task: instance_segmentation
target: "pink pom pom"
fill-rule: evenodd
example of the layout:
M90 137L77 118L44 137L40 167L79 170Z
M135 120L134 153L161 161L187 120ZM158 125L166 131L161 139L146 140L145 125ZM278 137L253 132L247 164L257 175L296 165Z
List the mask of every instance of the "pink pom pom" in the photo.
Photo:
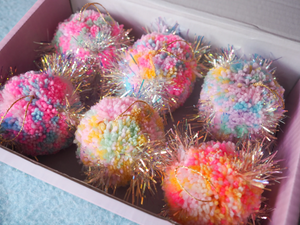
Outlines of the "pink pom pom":
M72 142L73 138L73 134L66 122L66 116L58 110L64 108L66 104L66 95L70 105L80 105L79 96L73 94L74 90L72 84L62 77L54 76L48 73L31 71L24 74L12 77L5 85L0 94L3 98L0 102L0 114L3 119L1 125L1 129L3 137L6 141L13 140L16 144L17 150L24 154L33 156L51 154L69 146Z
M165 113L169 111L168 106L169 106L171 110L174 110L183 104L192 91L196 77L197 62L194 56L193 50L190 44L185 41L179 36L172 34L167 35L154 32L143 36L130 48L126 54L124 62L120 63L121 73L120 82L123 84L121 94L128 92L132 93L136 96L147 101L157 107L160 112Z
M59 24L59 25L53 39L52 44L54 45L58 52L69 55L70 54L88 64L95 64L99 67L107 68L111 62L114 62L118 51L121 50L129 44L130 40L128 36L129 30L127 31L123 29L123 25L120 25L109 16L105 14L100 14L99 12L92 10L85 10L82 12L73 14L70 18Z
M165 192L165 197L169 210L169 215L176 221L182 224L242 224L247 222L249 216L258 212L261 204L261 195L264 189L251 184L251 179L243 174L246 170L241 169L243 161L235 150L235 145L230 142L207 142L197 146L193 146L186 150L184 157L180 161L176 161L166 169L166 176L162 187Z

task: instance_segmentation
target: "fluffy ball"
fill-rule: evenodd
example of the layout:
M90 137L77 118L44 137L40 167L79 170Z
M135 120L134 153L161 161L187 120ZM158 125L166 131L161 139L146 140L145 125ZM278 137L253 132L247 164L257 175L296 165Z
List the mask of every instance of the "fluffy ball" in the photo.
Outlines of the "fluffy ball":
M165 199L169 207L171 217L176 221L183 224L241 224L247 222L247 218L253 213L259 210L261 202L261 196L263 189L250 184L247 180L237 168L238 167L236 159L239 155L235 151L235 145L230 142L207 142L195 147L190 147L182 160L173 164L166 169L166 176L162 187L165 193Z
M227 66L218 66L210 70L205 78L200 95L199 106L199 114L202 120L206 116L208 130L213 136L219 140L229 141L236 141L246 138L254 140L261 140L266 136L270 137L272 132L276 132L276 128L279 120L283 116L284 110L284 103L283 96L284 90L276 81L273 75L264 67L254 60L250 61L243 61L241 60Z
M116 97L108 97L101 100L88 111L82 119L75 134L75 142L78 146L77 155L85 166L96 167L101 166L105 172L100 179L108 180L104 185L108 185L117 186L126 185L133 175L134 170L133 166L139 158L134 158L141 153L142 146L151 144L156 141L164 140L164 129L162 120L156 111L151 107L135 98L129 97L120 98Z
M142 38L135 42L133 46L128 51L125 58L128 66L127 71L123 71L122 84L124 83L125 92L130 91L138 95L147 100L152 103L158 103L161 113L169 112L167 107L169 104L171 111L182 105L188 97L192 91L196 77L196 71L197 63L190 45L177 35L171 34L164 34L153 32L152 33L142 36Z
M62 77L54 76L48 73L29 71L29 72L12 77L5 85L0 94L2 98L0 102L0 114L3 119L1 126L2 138L8 141L13 139L16 144L17 148L21 153L32 156L45 155L55 153L64 148L69 146L72 142L74 134L70 129L66 121L66 117L64 113L60 113L59 109L63 108L66 104L66 97L71 105L81 105L78 95L73 95L74 89L71 83Z
M129 39L126 35L130 32L124 30L122 25L120 25L109 16L105 14L100 14L99 12L92 10L85 10L84 12L72 14L70 18L59 24L56 32L52 41L53 46L54 45L58 52L69 55L70 54L86 63L90 63L90 60L102 67L106 68L110 63L115 61L116 53L118 49L129 43Z

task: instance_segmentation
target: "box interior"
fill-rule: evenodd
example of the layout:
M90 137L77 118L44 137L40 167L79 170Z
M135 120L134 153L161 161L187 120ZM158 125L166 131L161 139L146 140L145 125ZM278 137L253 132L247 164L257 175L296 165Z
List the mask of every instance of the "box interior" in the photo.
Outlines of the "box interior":
M300 41L300 29L294 29L300 26L300 13L299 15L300 3L298 0L289 0L285 1L277 0L264 0L266 1L254 0L250 1L230 0L225 1L219 0L210 1L209 4L204 0L193 1L191 0L184 1L178 0L162 0L170 3L180 5L187 8L208 13L224 18L233 22L239 22L259 30L289 39L291 40Z
M126 28L133 28L133 33L137 40L144 32L142 27L151 26L158 17L162 17L169 24L179 23L182 33L188 32L191 39L195 34L203 36L214 47L226 47L233 44L242 56L257 53L265 57L274 59L274 64L277 68L276 76L279 82L286 90L285 94L287 103L288 117L286 123L278 134L279 143L275 148L279 150L278 157L286 159L282 163L283 167L289 167L283 174L288 176L281 184L273 187L274 190L269 197L271 205L277 206L272 215L270 224L296 224L299 214L300 202L292 198L296 192L297 172L299 165L300 144L296 136L299 118L298 108L300 85L298 81L300 74L300 43L291 39L287 39L282 36L261 30L259 27L247 24L247 21L239 21L226 18L222 15L215 15L208 11L201 11L196 8L188 8L186 4L180 5L168 1L152 0L114 0L107 2L101 2L116 21L124 24ZM165 220L151 215L160 213L163 203L163 195L161 190L153 197L149 196L142 206L132 207L122 201L126 187L117 190L116 198L111 196L103 202L100 196L108 196L104 193L97 191L90 186L83 184L84 177L81 166L75 156L76 145L74 145L54 155L38 157L39 163L8 150L1 149L2 154L0 160L10 165L23 170L34 176L60 188L140 224L150 224L149 220L159 224L170 223ZM34 50L38 47L34 42L47 42L51 40L57 24L70 16L72 7L74 12L79 10L88 1L78 0L65 1L59 0L39 0L0 44L0 64L5 68L17 66L19 73L36 69L33 62L37 56ZM183 106L174 112L175 122L183 118L184 114L191 113L193 107L197 102L201 88L201 81L198 81L191 96ZM35 164L31 170L17 163L18 159L23 164ZM140 207L150 212L149 214L136 209ZM78 190L72 191L71 187L79 185ZM42 174L52 173L49 179ZM61 186L62 179L68 187ZM171 121L166 128L167 129L172 126ZM81 192L92 192L86 195ZM274 192L278 194L274 198Z

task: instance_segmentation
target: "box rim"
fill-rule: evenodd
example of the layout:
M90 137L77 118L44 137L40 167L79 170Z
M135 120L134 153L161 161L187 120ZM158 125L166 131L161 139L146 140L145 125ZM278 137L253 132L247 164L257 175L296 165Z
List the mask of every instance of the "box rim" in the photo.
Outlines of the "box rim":
M11 38L15 33L13 33L13 29L16 33L18 30L18 29L14 29L19 23L9 32ZM292 41L291 43L297 44L298 49L300 49L299 43L297 42ZM4 47L2 46L1 45L3 41L7 36L8 38L8 35L6 35L6 36L2 41L2 42L0 42L0 50L1 52L1 47ZM294 85L291 89L290 92L295 88L297 82L296 81ZM37 2L43 3L44 2L48 0L38 0ZM289 40L285 38L282 38L278 37L280 38L276 40L286 40L290 41ZM136 0L130 0L132 1L128 1L131 2L139 2ZM24 21L23 20L22 26L26 21L28 20ZM146 210L146 213L149 214L149 211ZM43 165L44 167L48 167L42 164L40 165ZM27 15L29 12L29 11L25 14ZM2 159L0 156L0 160L2 161ZM118 202L120 199L117 198ZM132 207L133 206L129 204L129 206L130 206ZM71 2L71 0L67 0L70 2ZM26 156L25 159L28 159ZM145 209L140 210L143 211ZM26 18L28 19L31 17ZM69 175L64 174L67 176ZM37 9L38 8L34 9L37 10ZM7 43L6 41L5 45ZM9 37L8 40L9 42ZM291 45L294 46L296 45ZM77 178L72 178L75 179ZM19 29L20 27L21 27L20 25ZM137 209L139 210L141 209Z
M75 194L71 187L67 187L60 183L61 181L66 179L75 184L82 186L86 189L90 190L98 195L98 194L103 195L108 198L113 200L130 207L131 211L136 210L140 211L147 217L151 218L155 217L156 224L175 224L177 223L169 219L156 214L140 207L132 204L124 200L103 191L83 181L68 175L64 173L54 169L19 153L12 150L4 146L0 146L0 161L10 166L38 179L62 190L73 195L100 207L118 215L127 219L134 222L138 222L138 224L146 224L142 222L145 220L134 219L123 213L119 213L111 208L106 207L102 204L95 202L91 196L89 201L86 193L80 194L77 192ZM58 180L52 180L47 176L43 176L31 168L32 166L37 168L42 169L43 174L46 172L58 178ZM60 182L57 181L60 180Z

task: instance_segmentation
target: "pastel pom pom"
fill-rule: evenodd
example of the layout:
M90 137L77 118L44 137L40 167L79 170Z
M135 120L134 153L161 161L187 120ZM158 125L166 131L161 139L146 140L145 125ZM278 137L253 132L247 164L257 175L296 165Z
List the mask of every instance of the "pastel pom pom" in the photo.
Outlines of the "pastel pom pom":
M12 77L5 85L0 94L2 98L0 102L0 114L2 119L1 127L2 139L9 142L11 139L16 145L16 149L26 155L34 156L52 154L72 144L74 134L67 123L66 115L59 110L66 106L66 98L71 106L81 105L77 94L73 94L74 89L71 83L66 79L58 76L54 76L50 73L29 71L27 73Z
M69 55L69 54L79 59L88 64L95 64L99 67L109 67L110 63L115 61L116 55L117 52L128 45L130 41L129 37L127 36L130 31L123 30L123 25L120 25L108 15L99 13L99 12L92 10L83 10L85 11L73 14L70 18L59 24L53 39L52 44L54 45L58 52Z
M252 184L247 177L243 175L244 171L239 168L240 165L239 156L235 149L235 145L230 142L209 142L188 148L183 159L174 163L166 169L166 176L162 187L165 193L165 197L171 218L182 224L210 224L246 224L247 220L250 215L259 211L261 204L261 196L263 189Z
M209 71L204 81L200 95L199 104L199 115L201 121L206 121L205 127L210 134L217 140L232 141L236 142L247 139L255 141L256 140L261 141L265 139L272 140L279 122L283 118L284 108L284 100L283 98L284 90L277 82L274 77L270 68L270 62L256 55L252 60L235 60L230 63L217 65Z
M127 93L132 93L136 96L145 100L156 107L161 113L165 113L174 110L183 104L188 97L192 92L196 76L197 61L196 60L191 45L177 35L171 34L164 34L153 32L152 33L142 36L142 38L135 42L133 46L128 50L125 57L124 64L120 65L122 75L119 79L121 80L123 90L120 94Z
M96 186L104 187L106 190L111 187L114 188L118 186L127 185L132 178L137 180L139 172L142 173L138 165L142 161L146 163L150 163L149 169L155 162L154 158L155 148L147 153L143 147L152 146L157 142L164 141L164 129L162 120L156 111L150 106L141 101L131 97L117 98L119 97L108 97L101 100L88 111L82 119L75 134L75 142L78 146L77 155L84 164L99 173L94 177L93 182ZM149 154L149 158L143 154L145 153Z

